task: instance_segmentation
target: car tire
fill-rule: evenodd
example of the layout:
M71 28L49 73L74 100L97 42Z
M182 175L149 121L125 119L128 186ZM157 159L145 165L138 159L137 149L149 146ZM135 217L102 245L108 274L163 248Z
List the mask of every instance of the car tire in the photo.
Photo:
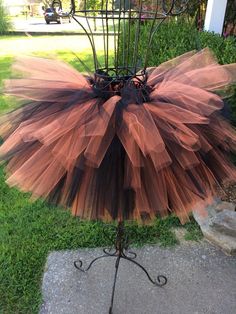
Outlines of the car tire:
M50 21L46 21L46 24L50 24Z

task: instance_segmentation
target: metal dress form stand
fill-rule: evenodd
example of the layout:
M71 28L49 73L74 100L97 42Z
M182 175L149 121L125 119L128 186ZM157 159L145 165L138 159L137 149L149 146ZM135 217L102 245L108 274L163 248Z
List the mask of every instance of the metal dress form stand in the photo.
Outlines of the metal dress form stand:
M167 282L167 278L162 275L158 275L156 279L152 279L148 272L141 264L136 261L137 254L129 250L128 245L128 240L126 235L125 230L124 222L122 221L118 223L116 236L115 238L114 249L103 249L104 254L92 260L87 268L83 268L83 262L80 260L74 262L75 267L79 270L83 272L87 272L96 261L104 258L111 257L115 258L115 272L113 285L112 287L111 302L109 310L109 314L112 314L113 305L116 285L119 266L120 264L120 260L123 259L132 263L138 266L146 275L149 281L153 284L160 287L164 286Z
M92 48L94 67L94 78L91 83L95 91L102 97L107 98L117 95L121 95L123 87L131 84L138 92L138 97L141 97L141 102L148 100L149 88L146 84L147 80L147 73L148 59L151 49L151 45L153 37L158 28L168 17L182 14L187 8L188 0L153 0L147 1L139 0L135 1L131 0L105 0L97 1L96 8L91 7L90 1L82 0L78 5L78 1L72 0L68 8L68 1L53 0L52 7L59 13L63 11L63 16L70 15L84 30L88 38ZM74 262L75 267L82 272L87 272L95 262L101 259L109 257L115 258L115 270L109 314L112 314L113 305L118 272L121 258L136 265L145 273L149 281L156 286L164 286L167 282L167 278L162 275L158 275L156 279L152 278L144 267L135 260L137 256L135 252L129 251L127 238L123 218L118 220L114 245L114 249L103 249L104 254L91 261L87 268L84 268L81 260ZM97 20L101 21L103 45L104 46L102 59L98 58L91 21L96 22ZM142 24L149 24L149 32L146 42L141 41L141 31ZM139 50L141 43L146 49L146 53L141 55ZM110 37L112 40L114 49L111 51ZM134 37L134 41L131 48L130 42Z

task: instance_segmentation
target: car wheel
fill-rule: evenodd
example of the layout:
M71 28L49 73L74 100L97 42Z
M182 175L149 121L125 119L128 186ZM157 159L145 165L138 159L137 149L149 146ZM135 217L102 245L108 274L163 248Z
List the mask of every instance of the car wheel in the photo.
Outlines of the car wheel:
M46 24L50 24L50 21L46 21Z
M61 18L56 22L59 24L63 23L62 22Z

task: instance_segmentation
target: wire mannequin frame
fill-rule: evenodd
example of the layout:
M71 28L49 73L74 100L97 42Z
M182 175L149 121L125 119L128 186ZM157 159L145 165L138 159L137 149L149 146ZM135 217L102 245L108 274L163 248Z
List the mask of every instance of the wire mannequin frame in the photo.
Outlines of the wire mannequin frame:
M121 78L126 80L133 77L136 77L138 72L140 77L145 77L146 69L148 65L148 58L151 52L151 46L154 34L160 26L168 17L182 14L187 8L189 0L151 0L147 1L139 0L102 0L98 1L84 0L78 1L74 0L68 1L64 0L53 0L52 7L58 11L58 9L63 10L63 16L70 15L82 27L88 38L92 48L95 76L108 76L116 79ZM93 24L97 22L100 26L101 39L103 44L103 51L98 53L95 42ZM142 24L148 24L148 36L144 42L141 36L141 30ZM142 48L142 56L140 56L140 46L146 47L144 54Z
M53 0L52 7L62 16L71 16L82 28L86 34L90 42L93 54L94 70L94 78L91 78L93 89L102 97L111 97L111 94L119 94L124 86L131 84L141 91L142 101L148 96L147 73L148 59L151 48L153 37L159 26L170 16L175 16L184 12L187 7L188 0L154 0L150 1L136 0L107 0L95 1L83 0L78 2L71 0L70 5L66 7L66 13L63 5L63 1L58 0ZM85 267L81 258L74 262L74 266L79 270L87 273L96 261L106 258L111 258L115 259L115 272L112 286L111 299L109 310L109 314L113 314L113 307L117 278L120 262L122 260L132 263L146 274L148 280L155 286L162 287L167 284L167 278L163 275L158 275L154 278L150 276L148 272L136 259L137 255L129 249L129 244L128 237L126 233L124 221L120 220L115 228L113 243L113 248L104 249L102 254L91 261L87 267ZM95 43L95 34L92 26L94 21L99 21L103 48L102 59ZM146 42L142 41L141 30L142 24L148 24L148 34ZM145 53L140 56L140 45L146 46ZM108 238L106 230L108 226L104 227L104 235ZM64 0L68 5L68 0Z

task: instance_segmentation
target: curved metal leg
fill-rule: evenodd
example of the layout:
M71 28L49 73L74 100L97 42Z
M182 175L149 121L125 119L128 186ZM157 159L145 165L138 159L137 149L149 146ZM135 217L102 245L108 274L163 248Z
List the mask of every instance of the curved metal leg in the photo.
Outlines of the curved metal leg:
M128 243L127 238L125 234L124 227L124 222L119 222L117 228L117 233L115 241L114 249L113 253L111 249L104 249L103 251L105 254L94 259L91 262L87 268L83 268L83 262L80 260L74 262L74 266L79 270L83 272L87 272L96 261L103 258L108 257L116 257L115 270L114 280L113 285L111 298L111 302L109 310L109 314L112 314L115 291L117 279L118 270L120 263L120 259L122 258L131 262L138 266L146 275L151 283L155 285L160 287L164 286L167 282L167 278L162 275L158 275L156 279L152 279L147 270L140 264L134 260L137 255L133 252L128 250Z
M130 258L126 256L122 256L122 258L129 261L133 263L143 270L147 276L150 281L155 285L160 287L164 286L167 282L167 278L163 275L158 275L156 280L153 280L147 271L143 266L133 259Z
M87 272L96 261L103 258L110 257L116 257L116 255L109 255L105 254L103 255L98 257L91 261L91 262L87 268L85 270L83 267L83 262L84 261L80 260L74 262L74 266L79 270L83 272ZM79 265L76 264L79 263Z

